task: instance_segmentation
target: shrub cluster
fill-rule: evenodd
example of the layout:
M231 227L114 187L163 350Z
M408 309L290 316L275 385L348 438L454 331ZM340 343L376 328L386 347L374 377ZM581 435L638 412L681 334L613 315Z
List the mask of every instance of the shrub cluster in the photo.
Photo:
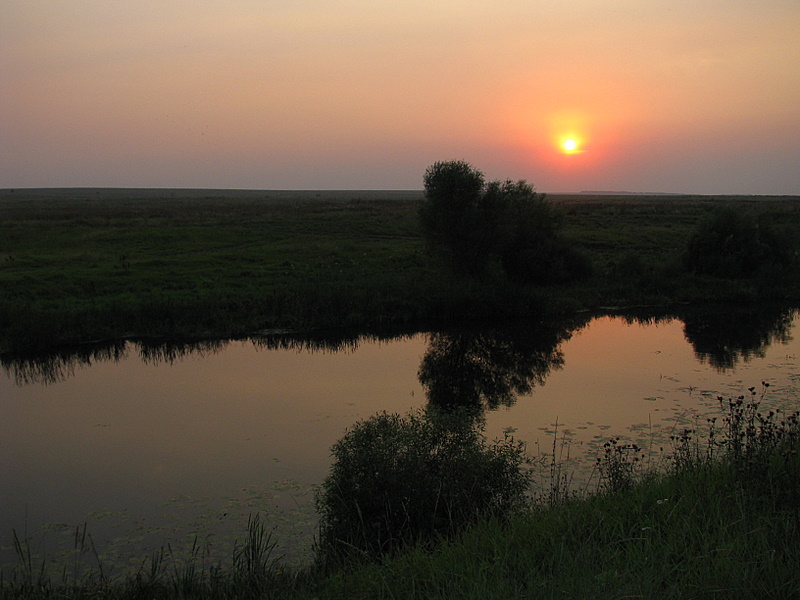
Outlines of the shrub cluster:
M498 262L509 279L525 283L565 281L589 275L591 270L588 260L565 242L559 234L564 216L541 194L525 181L486 181L483 173L462 161L442 161L429 166L424 176L425 200L419 214L424 235L430 246L456 270L471 275L482 275Z
M742 278L751 277L760 272L784 269L795 261L795 254L791 240L765 218L727 207L716 210L700 222L688 241L684 259L685 268L694 273L729 278Z
M382 413L358 423L333 446L333 464L317 495L316 501L320 519L319 557L323 563L336 563L349 558L375 558L409 544L428 541L454 533L481 516L504 516L521 506L530 483L530 473L522 468L526 460L523 444L507 437L490 443L470 416L429 410L402 415Z

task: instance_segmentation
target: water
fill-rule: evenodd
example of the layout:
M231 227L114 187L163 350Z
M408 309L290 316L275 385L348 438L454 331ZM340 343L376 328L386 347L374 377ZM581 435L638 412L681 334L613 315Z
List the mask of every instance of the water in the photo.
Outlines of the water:
M763 381L771 383L765 401L789 411L800 408L800 343L792 337L799 320L793 310L766 313L714 314L643 320L618 317L578 318L564 324L516 324L512 327L411 334L395 338L350 338L305 340L283 337L196 344L110 344L47 360L6 359L0 380L2 420L0 442L0 562L11 561L12 529L51 557L61 557L77 527L85 523L104 562L125 568L166 543L181 549L199 538L214 557L228 557L235 539L243 536L248 514L262 511L275 528L274 537L289 562L308 561L316 523L312 488L322 481L330 464L330 447L353 423L381 411L404 413L433 403L451 404L454 396L484 413L489 438L509 433L527 442L530 454L557 452L575 474L574 486L592 486L591 468L602 443L614 434L635 441L656 456L672 434L687 426L704 426L706 416L718 414L716 396L737 396Z

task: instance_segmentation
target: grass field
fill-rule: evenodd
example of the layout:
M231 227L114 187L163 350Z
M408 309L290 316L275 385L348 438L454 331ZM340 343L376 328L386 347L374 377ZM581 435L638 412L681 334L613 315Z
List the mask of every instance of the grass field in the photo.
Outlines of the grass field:
M763 197L556 195L549 198L566 212L565 236L590 259L595 273L590 279L567 285L528 287L497 281L475 281L453 278L426 252L417 219L422 191L303 191L67 189L63 190L1 190L0 199L0 351L34 351L91 340L138 336L207 337L240 335L260 330L344 327L413 327L449 321L544 315L615 306L800 299L800 287L793 278L720 282L689 276L680 266L680 255L696 223L713 207L725 204L772 215L779 224L800 232L800 199L793 197Z

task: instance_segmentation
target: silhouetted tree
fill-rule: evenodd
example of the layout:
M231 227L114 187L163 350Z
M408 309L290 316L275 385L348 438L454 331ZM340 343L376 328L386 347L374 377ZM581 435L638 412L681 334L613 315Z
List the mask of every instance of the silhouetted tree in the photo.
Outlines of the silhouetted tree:
M424 177L425 199L420 215L424 235L431 248L440 254L457 271L471 275L483 275L495 264L499 264L505 274L511 279L527 283L561 281L588 274L590 270L588 262L566 244L559 233L563 220L561 213L529 184L522 180L515 182L510 180L486 182L483 173L463 161L436 162L427 169Z
M496 243L496 230L485 220L489 215L482 205L485 182L483 173L463 161L435 162L424 174L425 200L420 212L420 217L426 239L431 247L445 258L454 269L471 274L483 272L493 252L492 245Z

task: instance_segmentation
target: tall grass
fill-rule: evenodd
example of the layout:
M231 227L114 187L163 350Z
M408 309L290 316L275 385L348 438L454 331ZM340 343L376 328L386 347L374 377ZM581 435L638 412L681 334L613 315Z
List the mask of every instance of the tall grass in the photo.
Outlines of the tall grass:
M0 598L77 598L138 599L173 598L222 599L251 598L293 598L295 589L302 584L307 576L280 566L280 557L274 555L275 544L267 527L256 513L248 521L245 539L234 547L230 563L225 566L210 561L204 546L196 540L188 555L174 551L171 546L163 547L144 559L136 571L112 577L104 567L85 527L76 530L72 562L63 566L60 575L53 575L51 567L43 560L36 562L28 540L19 538L14 532L14 546L18 556L17 566L9 573L0 575Z

